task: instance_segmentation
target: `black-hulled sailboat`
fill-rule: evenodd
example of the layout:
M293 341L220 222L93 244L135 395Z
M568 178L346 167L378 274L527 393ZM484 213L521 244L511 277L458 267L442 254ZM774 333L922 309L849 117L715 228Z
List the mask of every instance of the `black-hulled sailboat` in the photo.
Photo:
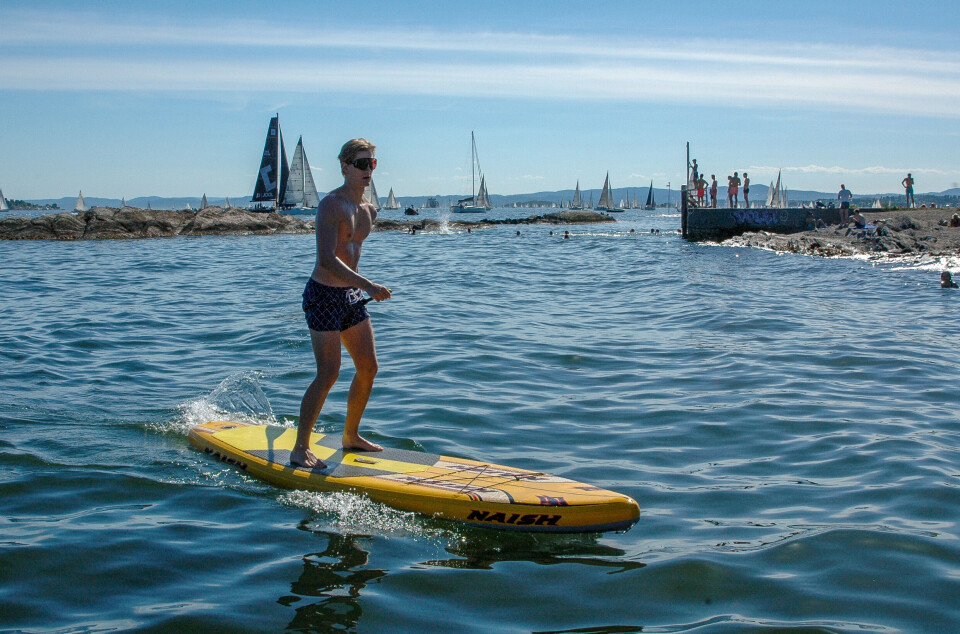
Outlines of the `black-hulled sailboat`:
M265 143L260 167L253 195L251 199L251 211L278 211L283 203L289 172L285 149L279 124L279 115L271 118Z
M655 204L653 185L651 180L649 188L646 202L643 208L646 210L652 210L656 208L656 202Z

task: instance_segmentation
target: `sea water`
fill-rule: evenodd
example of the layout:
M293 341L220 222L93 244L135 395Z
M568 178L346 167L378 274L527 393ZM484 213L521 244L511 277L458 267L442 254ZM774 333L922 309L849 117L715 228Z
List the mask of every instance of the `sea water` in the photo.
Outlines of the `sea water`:
M312 235L0 243L0 629L33 632L116 631L214 631L507 632L954 631L960 624L960 394L957 325L960 292L938 289L938 263L821 259L682 241L675 213L628 211L616 223L572 226L527 225L417 233L377 232L365 244L361 272L393 289L393 300L371 306L381 367L362 428L372 440L393 447L477 458L558 474L626 493L638 501L643 515L629 532L598 535L524 535L467 527L377 505L362 496L283 491L257 481L190 448L188 426L221 416L293 427L314 363L299 298L315 257ZM318 422L318 431L340 433L352 367L348 358ZM489 217L524 216L529 212L498 210Z

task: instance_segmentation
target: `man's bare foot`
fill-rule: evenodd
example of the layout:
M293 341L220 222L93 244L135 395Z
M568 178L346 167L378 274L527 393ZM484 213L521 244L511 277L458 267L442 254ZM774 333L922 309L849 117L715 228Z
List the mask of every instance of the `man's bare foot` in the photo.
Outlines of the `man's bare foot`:
M322 469L328 467L325 463L316 457L310 449L297 446L295 446L290 455L290 461L292 465L309 469L318 468Z
M358 435L354 438L343 437L343 450L346 451L350 450L357 451L379 452L383 450L383 447L367 440Z

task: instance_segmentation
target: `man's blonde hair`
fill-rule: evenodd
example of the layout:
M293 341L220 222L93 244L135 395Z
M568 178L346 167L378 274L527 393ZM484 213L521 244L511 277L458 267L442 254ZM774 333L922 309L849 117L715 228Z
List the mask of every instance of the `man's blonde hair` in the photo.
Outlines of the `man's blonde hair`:
M375 152L376 146L366 139L362 138L357 138L349 141L343 145L338 158L342 163L351 163L359 152L367 151Z

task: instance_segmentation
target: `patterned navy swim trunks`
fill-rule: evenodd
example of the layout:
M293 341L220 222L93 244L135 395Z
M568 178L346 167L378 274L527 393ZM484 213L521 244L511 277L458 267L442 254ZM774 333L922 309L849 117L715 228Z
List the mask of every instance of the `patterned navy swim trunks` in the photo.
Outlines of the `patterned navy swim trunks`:
M310 278L307 283L303 293L303 300L302 305L308 326L312 330L321 332L330 331L337 331L341 332L368 319L369 315L365 306L358 303L363 297L360 289L353 287L334 287L323 285Z

